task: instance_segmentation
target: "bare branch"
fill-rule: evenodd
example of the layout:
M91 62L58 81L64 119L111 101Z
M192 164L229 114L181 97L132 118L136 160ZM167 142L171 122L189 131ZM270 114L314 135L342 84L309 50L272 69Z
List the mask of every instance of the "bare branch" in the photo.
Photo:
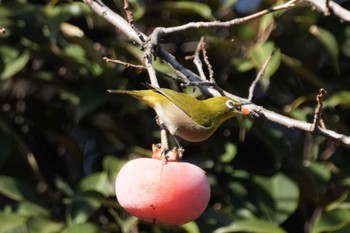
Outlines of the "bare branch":
M141 32L136 28L135 23L132 12L129 7L129 5L128 0L124 0L124 9L126 13L128 21L133 30L135 31L140 39L144 44L145 40L145 39Z
M271 111L255 105L255 107L254 111L258 113L259 115L268 120L284 126L291 129L298 129L303 131L306 132L318 134L330 140L332 140L338 142L339 144L350 148L350 137L330 130L318 127L316 127L315 131L311 131L312 125L312 124L287 117Z
M230 27L236 25L241 24L260 17L267 14L278 11L288 9L294 7L295 3L299 1L297 0L292 0L283 4L263 10L259 12L243 17L239 18L236 18L232 20L223 22L216 21L212 22L193 22L189 23L179 26L174 27L162 28L161 33L161 34L165 35L166 34L176 33L191 29L206 28L207 28Z
M209 74L209 81L211 82L215 82L214 77L214 72L212 68L212 66L209 61L209 59L207 55L206 45L204 39L203 42L201 44L202 49L203 57L204 62L206 63Z
M126 62L120 61L121 60L116 60L105 57L101 58L107 62L111 63L118 64L122 65L128 68L130 67L133 68L142 70L146 70L146 67L142 65L137 65Z
M327 93L325 89L321 88L319 91L319 93L316 98L317 103L317 107L316 107L314 115L314 119L311 127L311 131L315 131L316 127L320 126L323 128L325 128L325 126L322 119L321 114L322 116L322 108L323 106L322 99Z
M323 0L325 1L317 0L303 0L306 2L314 6L319 10L326 16L328 16L332 13L339 18L344 21L350 22L350 11L340 6L339 4L332 0Z
M262 66L259 72L249 88L248 100L250 103L253 97L254 91L255 89L257 84L263 76L266 69L272 58L275 53L275 49L273 49L271 53Z
M124 18L114 12L109 8L100 0L83 0L85 4L86 4L97 14L104 18L113 25L119 30L123 33L131 40L132 40L141 45L142 43L138 35Z
M193 59L194 64L195 64L199 74L200 78L202 81L206 81L207 79L204 72L203 67L203 65L199 56L201 50L204 37L201 37L200 41L198 42L197 47L195 51L194 55L186 57L188 59Z

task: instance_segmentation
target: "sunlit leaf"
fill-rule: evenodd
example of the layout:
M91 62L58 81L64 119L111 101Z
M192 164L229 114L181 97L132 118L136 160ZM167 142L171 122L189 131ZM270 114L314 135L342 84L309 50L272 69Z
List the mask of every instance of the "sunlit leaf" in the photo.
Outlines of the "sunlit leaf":
M5 60L6 64L4 69L2 73L0 75L0 79L3 80L13 77L13 76L24 68L27 64L30 58L30 53L29 51L25 51L20 54L16 55L16 56L11 58L7 57Z
M97 226L91 223L86 223L84 224L74 225L66 227L61 233L75 233L79 232L90 233L99 233L100 231Z
M261 233L286 233L286 231L270 222L264 220L254 219L250 219L248 220L236 221L232 224L228 226L224 227L222 227L214 231L214 233L221 233L240 232Z
M321 218L317 221L313 230L312 233L331 232L333 232L342 228L347 225L350 225L350 210L335 209L335 210L330 211L326 211L326 212L322 214Z
M208 20L214 20L210 7L209 7L205 4L193 1L163 1L158 4L157 3L156 9L167 9L175 12L184 13L194 13L199 15Z
M279 49L276 49L274 43L270 41L271 42L267 42L264 44L257 44L251 47L250 52L249 50L250 58L254 61L256 70L259 71L261 70L268 57L271 56L273 50L275 49L274 55L272 57L267 67L266 68L260 81L260 83L264 91L269 86L270 82L270 78L277 70L279 68L281 56L280 51Z
M61 231L64 225L65 224L61 222L57 222L47 218L39 217L29 217L26 224L29 232L44 233L55 233Z
M197 224L194 222L189 222L189 223L179 226L184 229L185 230L187 231L185 232L192 233L200 233L200 231Z
M346 209L345 208L343 208L345 204L346 205L348 210L350 210L350 204L348 201L347 204L346 204L343 203L347 201L345 200L349 197L349 193L348 192L344 192L339 198L327 205L325 209L326 211L330 211L335 209L337 208L341 208Z
M23 202L20 202L16 212L22 216L39 216L48 217L50 216L50 212L49 208L45 208L36 204L29 202L25 201L21 201Z
M251 60L242 59L236 58L232 58L231 60L231 64L234 65L237 70L241 72L245 72L250 70L254 68L255 67L255 63Z
M95 191L100 193L105 196L109 196L113 194L113 188L110 183L107 175L108 174L100 172L102 173L95 173L88 176L82 179L79 185L80 190L83 192L91 191Z
M220 158L221 162L225 162L226 163L232 161L233 158L234 160L234 156L235 156L237 152L237 148L235 144L230 143L226 143L225 146L225 153L220 156Z
M325 107L335 107L340 105L342 106L349 107L350 105L350 91L339 91L327 97L323 102Z
M21 216L17 214L9 213L4 213L0 212L0 233L19 233L26 232L27 228L26 227L26 217Z

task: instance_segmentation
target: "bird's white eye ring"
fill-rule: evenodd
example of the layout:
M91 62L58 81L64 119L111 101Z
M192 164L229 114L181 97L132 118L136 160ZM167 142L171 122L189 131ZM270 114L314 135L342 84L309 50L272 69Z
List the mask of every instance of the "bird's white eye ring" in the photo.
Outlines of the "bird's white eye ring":
M225 104L226 104L226 106L231 110L236 109L239 110L237 108L239 107L231 100L227 100Z

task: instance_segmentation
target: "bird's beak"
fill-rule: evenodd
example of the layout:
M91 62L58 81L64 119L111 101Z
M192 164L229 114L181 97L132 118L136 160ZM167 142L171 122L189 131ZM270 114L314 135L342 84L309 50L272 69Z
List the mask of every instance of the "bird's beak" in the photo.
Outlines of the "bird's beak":
M254 118L258 118L260 116L258 112L256 110L254 106L256 105L254 105L249 102L244 102L240 104L240 109L239 111L243 114L241 115L248 116Z

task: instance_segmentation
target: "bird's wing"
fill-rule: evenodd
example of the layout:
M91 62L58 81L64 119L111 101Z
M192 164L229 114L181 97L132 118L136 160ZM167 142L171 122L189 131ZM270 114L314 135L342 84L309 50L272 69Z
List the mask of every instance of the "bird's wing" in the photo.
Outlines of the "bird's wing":
M158 92L162 94L177 106L185 113L196 123L205 127L209 127L212 122L208 118L207 113L208 109L205 108L208 107L199 100L184 93L174 91L174 90L163 88L155 88Z

